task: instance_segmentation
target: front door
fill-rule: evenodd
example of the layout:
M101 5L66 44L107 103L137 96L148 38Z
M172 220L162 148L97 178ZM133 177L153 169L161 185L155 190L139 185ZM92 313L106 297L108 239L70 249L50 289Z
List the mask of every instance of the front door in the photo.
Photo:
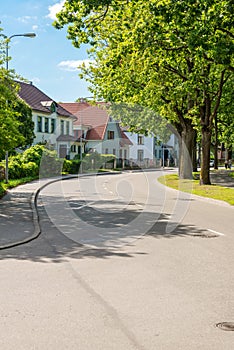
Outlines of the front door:
M65 145L60 145L59 148L59 157L61 158L65 158L67 154L67 146Z

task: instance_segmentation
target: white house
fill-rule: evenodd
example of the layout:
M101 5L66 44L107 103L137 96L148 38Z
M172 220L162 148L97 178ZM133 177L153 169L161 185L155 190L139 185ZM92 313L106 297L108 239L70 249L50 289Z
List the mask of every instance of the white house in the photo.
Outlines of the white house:
M31 83L19 82L20 88L18 95L22 99L32 108L32 116L34 123L34 130L35 138L32 144L44 143L48 143L52 149L55 149L60 157L63 158L69 155L71 145L74 141L73 130L73 122L76 118L69 112L45 94Z
M19 82L20 88L18 95L32 108L32 116L34 123L34 130L35 138L32 144L45 143L49 144L51 148L57 151L59 157L73 159L76 155L81 156L82 153L88 153L97 152L101 154L111 154L115 155L119 166L123 166L130 162L142 167L151 167L164 165L168 165L172 159L176 162L178 155L178 142L173 134L170 139L166 144L158 143L156 136L145 136L141 134L132 133L120 127L119 122L113 119L108 113L106 107L107 103L98 103L94 106L86 101L67 103L57 103L31 83Z
M63 107L71 113L77 118L74 122L73 125L75 141L71 148L71 158L78 154L86 152L87 153L97 152L101 154L111 154L115 155L117 159L129 159L129 155L131 142L121 129L118 122L112 119L107 112L105 103L99 103L96 105L92 105L85 101L80 102L68 103L61 103L62 108Z
M153 135L146 136L142 134L138 134L130 132L125 129L125 133L132 143L132 147L130 148L129 157L130 162L137 165L141 167L154 167L170 165L174 165L177 163L178 151L178 143L176 137L172 134L170 138L166 144L159 141L157 137Z

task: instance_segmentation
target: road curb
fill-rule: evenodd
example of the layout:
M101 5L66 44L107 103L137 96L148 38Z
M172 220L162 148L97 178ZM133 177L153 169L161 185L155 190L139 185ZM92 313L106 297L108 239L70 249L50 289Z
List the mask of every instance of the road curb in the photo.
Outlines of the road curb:
M38 209L37 204L37 200L40 193L44 188L56 182L67 180L74 178L89 176L113 175L117 175L121 173L122 172L117 172L113 173L109 172L102 172L100 173L92 173L76 175L69 175L54 179L46 183L37 189L33 192L30 198L30 205L32 212L32 218L34 229L34 231L32 235L24 239L11 243L0 245L0 250L3 250L13 248L30 242L36 239L40 236L41 232L41 228L40 223ZM42 180L44 179L40 179L38 180Z

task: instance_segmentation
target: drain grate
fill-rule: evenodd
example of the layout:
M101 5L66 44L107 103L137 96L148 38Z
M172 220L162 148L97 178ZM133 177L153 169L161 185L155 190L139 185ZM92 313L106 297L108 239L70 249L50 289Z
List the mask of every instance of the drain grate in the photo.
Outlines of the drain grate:
M221 322L219 323L218 324L217 322L216 327L226 331L234 331L234 322Z

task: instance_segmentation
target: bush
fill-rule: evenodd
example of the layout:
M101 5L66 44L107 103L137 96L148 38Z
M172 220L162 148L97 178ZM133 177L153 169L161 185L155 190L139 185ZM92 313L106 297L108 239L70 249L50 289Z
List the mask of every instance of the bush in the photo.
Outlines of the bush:
M5 178L5 167L4 166L0 164L0 181L4 180Z
M86 161L85 168L87 170L100 169L105 168L107 163L111 164L112 168L114 164L114 160L116 159L116 156L111 154L100 154L96 152L93 153L87 154L86 153L85 160Z
M10 157L9 160L8 173L9 171L9 179L20 179L24 177L28 177L29 176L34 177L39 175L43 177L48 177L62 174L61 173L63 160L59 159L57 155L56 151L49 150L43 145L35 145L26 150L23 154L19 154L15 156ZM3 161L2 163L4 167L5 166Z
M13 179L17 179L23 177L22 163L20 157L18 156L14 156L9 158L8 168L8 172L9 178Z
M30 149L25 150L22 156L22 162L25 163L31 162L36 163L39 167L43 155L46 151L46 149L44 145L36 145L29 148Z
M42 156L40 164L40 176L42 177L46 177L57 176L61 174L62 170L63 163L63 159L59 159L57 156L57 155L56 151L52 151L47 149L45 149Z
M74 159L72 160L67 160L65 159L63 163L63 172L70 174L78 174L80 167L81 161L79 160ZM82 164L82 166L85 162L83 159Z
M39 168L37 164L33 162L29 162L27 163L23 163L22 166L22 172L23 176L21 177L34 177L38 175L39 173Z

